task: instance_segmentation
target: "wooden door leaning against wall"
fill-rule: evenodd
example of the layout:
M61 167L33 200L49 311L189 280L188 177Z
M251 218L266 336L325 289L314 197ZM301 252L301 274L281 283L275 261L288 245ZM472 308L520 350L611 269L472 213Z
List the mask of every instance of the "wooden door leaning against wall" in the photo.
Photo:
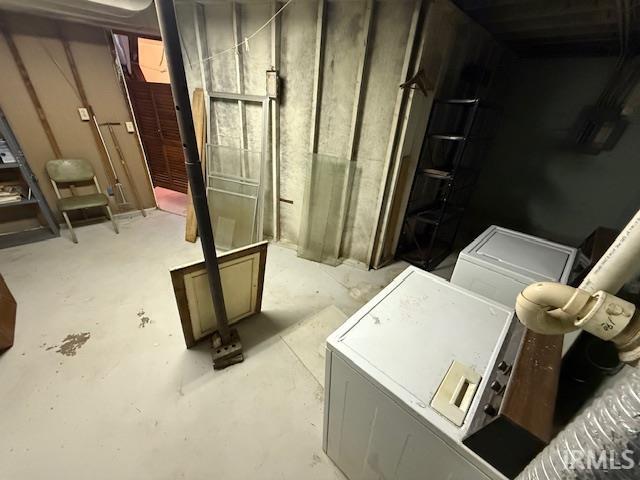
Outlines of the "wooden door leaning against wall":
M156 83L137 80L130 78L127 82L133 108L142 142L144 148L153 185L184 193L186 193L188 181L184 161L184 157L170 85L165 83Z

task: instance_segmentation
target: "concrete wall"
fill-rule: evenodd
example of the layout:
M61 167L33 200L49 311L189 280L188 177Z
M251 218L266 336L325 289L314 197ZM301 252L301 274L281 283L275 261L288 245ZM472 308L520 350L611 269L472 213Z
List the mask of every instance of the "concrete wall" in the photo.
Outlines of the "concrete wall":
M425 72L426 82L430 87L427 95L414 90L410 94L404 111L406 130L402 144L397 146L389 171L378 236L373 254L372 265L377 268L393 260L403 227L407 205L424 140L424 135L431 112L433 101L437 98L453 98L466 97L468 93L460 90L461 73L465 65L474 64L486 67L490 71L496 71L503 58L510 55L490 34L448 1L435 0L430 3L422 34L424 47L413 70L421 69ZM489 99L496 91L495 81L490 82L474 95Z
M369 44L369 55L363 82L362 107L354 157L355 165L353 184L342 243L342 256L366 264L374 217L374 207L378 198L383 165L389 139L398 86L403 81L401 72L415 0L375 1ZM280 104L280 197L285 200L279 203L281 241L296 245L302 217L302 208L306 176L312 160L310 145L316 40L317 4L316 0L295 0L280 15L281 93ZM324 60L321 66L323 80L319 98L318 139L317 153L347 159L359 61L361 55L366 5L364 1L327 1L325 15ZM205 73L210 76L213 89L224 92L238 92L241 88L236 79L234 51L223 53L234 44L231 2L205 2L203 6L209 51L207 56L216 56L205 64ZM268 26L249 41L249 48L241 50L245 94L265 95L265 71L271 67L271 34ZM223 145L237 146L240 125L237 103L219 102L214 109L215 123L212 134ZM238 2L238 20L241 40L261 27L272 16L272 2ZM196 44L189 45L187 38L195 38L193 14L188 1L178 4L179 21L183 38L191 55L197 51ZM259 108L246 108L247 148L260 150L259 135L262 125ZM265 234L271 234L272 207L268 200L265 212ZM192 64L188 69L191 89L202 84ZM271 199L270 174L266 180L266 198ZM271 172L270 157L267 172Z
M597 226L622 227L640 206L640 163L638 159L640 144L640 125L637 120L632 123L614 149L595 156L577 153L566 144L569 132L582 108L594 104L611 73L615 63L615 58L523 59L512 67L502 122L471 201L472 209L467 216L467 227L473 234L490 224L497 224L575 246Z
M403 163L415 165L411 158L418 156L432 99L408 89L399 95L399 85L423 67L428 81L446 94L447 86L453 84L462 64L473 59L482 62L487 60L497 45L487 33L471 21L447 0L374 0L368 40L368 52L362 77L360 113L355 124L353 156L350 152L354 108L358 92L359 70L366 30L367 4L366 0L328 0L325 4L321 85L318 96L317 143L316 153L352 163L353 181L350 189L340 253L341 257L366 265L375 265L373 246L378 240L379 224L387 222L390 204L411 182L389 190L389 182L396 182L398 165L405 156L412 157ZM279 108L280 241L297 245L300 228L309 218L303 210L306 183L314 157L309 146L314 123L313 108L318 0L295 0L278 17L280 29L279 43L281 88ZM271 67L271 26L264 27L240 52L243 82L237 81L233 21L233 2L183 0L177 4L179 24L188 59L187 72L191 89L204 84L214 91L265 95L265 71ZM239 147L240 117L238 107L234 102L217 102L213 110L213 122L209 142ZM266 23L272 15L274 2L268 1L236 1L237 40L250 36ZM259 109L246 107L246 148L260 150L259 135L262 125ZM266 173L265 235L272 234L271 159L269 155ZM202 18L200 32L206 31L207 52L201 65L193 59L198 55L194 12L199 10ZM410 32L416 5L421 7L413 37ZM397 227L394 222L386 245L394 244ZM336 211L331 222L338 222L342 212Z
M54 22L43 18L2 12L2 16L17 46L64 156L70 158L83 158L91 162L101 185L106 188L107 182L99 153L88 123L81 121L77 108L82 105L73 87L73 78ZM88 98L100 122L123 122L131 120L131 114L114 67L114 62L102 28L70 23L62 23L61 28L70 43ZM45 171L45 165L54 155L4 38L0 38L0 63L4 66L0 78L0 104L51 207L58 216L54 193ZM155 202L145 162L140 153L137 136L127 133L123 125L114 127L136 186L142 198L144 207L154 207ZM131 186L126 179L113 146L105 129L104 135L115 163L117 172L130 201L132 201Z

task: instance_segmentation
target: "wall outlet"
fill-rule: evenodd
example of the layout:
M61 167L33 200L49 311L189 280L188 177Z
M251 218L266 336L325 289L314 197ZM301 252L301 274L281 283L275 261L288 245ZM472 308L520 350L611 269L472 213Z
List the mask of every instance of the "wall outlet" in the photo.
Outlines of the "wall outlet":
M82 121L89 121L90 119L89 113L87 108L78 108L78 110L80 117Z
M133 122L129 121L128 121L126 122L125 123L126 131L129 133L133 133L135 132L135 128Z

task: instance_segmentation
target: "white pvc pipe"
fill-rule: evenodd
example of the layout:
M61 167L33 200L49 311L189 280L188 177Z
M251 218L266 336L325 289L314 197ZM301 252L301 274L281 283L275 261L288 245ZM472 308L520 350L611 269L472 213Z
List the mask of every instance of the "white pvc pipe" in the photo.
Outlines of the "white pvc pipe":
M523 324L536 333L545 334L562 334L570 332L577 328L573 323L573 319L560 309L570 301L575 292L575 288L561 284L550 282L540 282L528 286L518 295L515 308L517 316Z
M601 290L615 295L624 284L640 273L640 209L626 226L610 247L583 281L579 288L591 293Z

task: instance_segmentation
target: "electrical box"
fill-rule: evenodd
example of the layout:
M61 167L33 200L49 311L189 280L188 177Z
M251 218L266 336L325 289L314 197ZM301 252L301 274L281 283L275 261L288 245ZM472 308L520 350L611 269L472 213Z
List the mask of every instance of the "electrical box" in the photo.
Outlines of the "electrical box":
M614 107L608 107L592 106L584 109L581 113L576 124L571 133L575 140L576 146L579 152L589 154L595 155L603 151L609 151L613 149L623 134L629 123L621 115L621 109Z
M266 70L266 86L267 96L270 98L277 99L279 95L279 75L277 70Z
M133 122L129 121L128 121L126 122L125 123L126 131L129 133L133 133L135 132L135 128Z
M82 108L78 108L78 110L80 117L82 121L89 121L90 119L89 113L87 108L86 108L80 107Z

